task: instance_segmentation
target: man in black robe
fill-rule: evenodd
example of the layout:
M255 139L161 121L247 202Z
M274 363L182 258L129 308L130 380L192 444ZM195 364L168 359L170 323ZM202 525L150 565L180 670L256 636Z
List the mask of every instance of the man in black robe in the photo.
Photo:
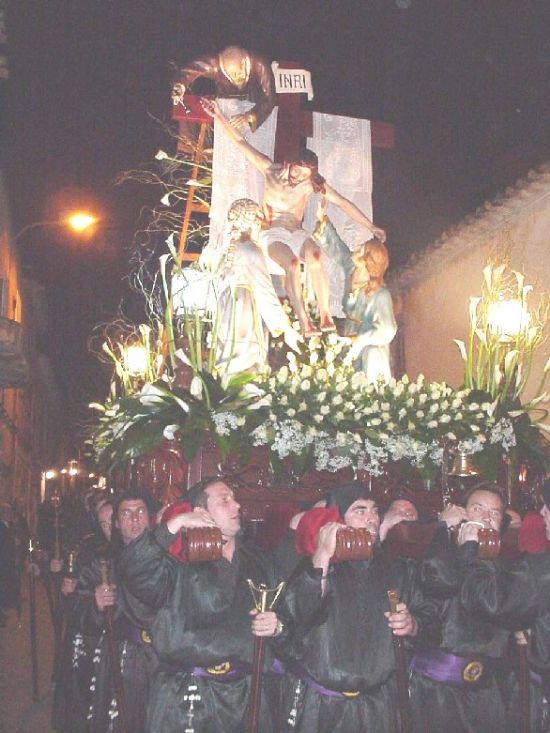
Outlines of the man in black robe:
M151 632L154 647L161 662L151 693L146 729L147 733L180 733L185 730L201 733L241 733L245 727L255 635L284 637L285 631L274 612L253 613L252 630L250 616L253 602L247 579L273 586L271 566L257 548L240 535L240 508L231 490L221 479L205 479L191 489L184 499L192 510L172 516L153 531L149 531L125 547L121 564L122 580L131 593L142 602L158 610ZM196 527L219 527L224 544L221 558L202 562L180 563L166 551L174 542L182 529L188 530ZM260 733L268 733L273 729L264 694L260 722ZM273 659L266 653L266 669Z
M95 531L91 534L86 535L74 550L72 560L64 570L61 591L63 598L64 635L55 672L55 690L52 711L52 727L59 733L89 733L88 717L91 700L90 683L93 667L92 663L93 653L99 640L100 632L86 634L81 627L76 591L78 584L78 578L83 572L87 578L87 571L83 570L98 560L98 555L102 557L107 556L112 527L113 504L109 501L104 501L95 510Z
M238 127L246 123L253 132L261 126L270 114L275 104L275 84L271 67L265 59L236 46L224 48L219 54L200 57L190 62L180 69L174 81L172 96L174 104L184 103L183 97L187 89L200 77L207 78L214 82L217 97L247 99L255 104L247 113L233 116L230 121L231 126Z
M112 554L107 560L109 583L102 577L101 562L105 557L96 556L89 565L82 569L74 594L74 605L79 625L83 633L98 637L97 645L94 651L92 676L90 684L91 702L88 715L89 733L107 733L120 713L113 679L107 634L106 612L110 608L113 620L112 629L120 659L115 662L120 665L124 693L128 733L142 733L144 729L146 709L150 691L150 684L158 663L148 631L153 615L150 609L133 597L120 579L119 556L123 549L147 531L158 504L146 490L136 488L125 491L115 499L113 516L115 517Z
M506 629L524 630L528 646L527 654L531 673L531 683L539 687L539 695L533 689L531 699L536 698L539 705L537 710L531 709L531 732L547 731L549 723L547 713L544 721L543 706L547 709L550 698L550 550L525 555L510 567L501 566L490 562L471 559L467 567L461 589L461 602L468 612L479 616ZM548 539L550 539L550 481L545 481L542 492L544 504L540 512L544 520ZM476 536L469 538L475 541Z
M285 600L293 627L293 636L286 649L285 662L291 674L286 704L287 730L302 733L325 733L367 731L390 733L397 730L397 700L395 680L395 658L392 634L407 639L417 637L435 613L432 604L421 596L415 580L415 564L411 561L391 559L377 546L371 560L355 560L331 564L340 522L329 522L321 527L313 556L301 565L287 586ZM336 507L340 518L348 526L367 529L377 539L380 523L378 507L369 491L361 483L355 482L334 490L328 497L327 508ZM390 614L387 592L397 588L401 602L396 613Z
M482 526L500 531L504 515L505 503L499 490L490 484L481 484L467 495L464 506L448 505L439 516L440 523L428 552L420 565L420 574L424 592L440 600L440 643L415 654L412 663L411 693L415 728L415 733L430 733L435 730L450 733L492 733L505 730L506 688L510 669L507 649L510 638L509 633L478 613L469 610L460 603L462 569L475 555L477 547L471 540ZM457 544L452 540L451 529L460 526Z

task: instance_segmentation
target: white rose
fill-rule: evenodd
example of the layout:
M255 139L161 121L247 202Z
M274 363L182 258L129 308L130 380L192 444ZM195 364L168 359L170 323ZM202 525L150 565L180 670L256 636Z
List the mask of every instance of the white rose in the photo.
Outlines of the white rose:
M439 422L445 424L450 422L451 421L451 417L447 414L440 415Z
M296 410L292 408L289 408L286 412L286 414L290 417L294 417L296 413Z
M284 384L287 381L289 373L288 367L286 365L282 367L281 368L277 374L277 379L280 384Z
M322 415L315 415L313 418L315 422L320 423L324 420L323 419Z
M438 424L437 421L433 420L432 420L428 422L427 427L431 429L436 428Z
M337 405L339 405L343 403L343 398L340 394L336 394L333 398L332 400L332 404Z
M328 374L326 369L322 368L316 371L316 378L320 381L326 381L328 377Z
M380 418L373 418L370 422L371 425L376 426L380 425L382 421L381 420Z
M343 412L339 411L335 414L334 418L336 421L340 421L344 419L344 415Z
M307 379L305 379L301 384L301 390L303 391L307 391L310 389L311 385L310 381Z
M315 352L314 352L310 354L310 364L312 364L313 365L318 363L318 354Z
M321 415L327 415L330 411L330 406L328 405L322 405L319 411Z

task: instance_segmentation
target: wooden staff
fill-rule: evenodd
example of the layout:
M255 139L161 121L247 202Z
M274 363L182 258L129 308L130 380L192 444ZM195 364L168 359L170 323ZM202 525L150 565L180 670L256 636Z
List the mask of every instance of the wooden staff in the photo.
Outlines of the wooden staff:
M106 632L109 648L112 676L120 723L119 729L121 733L129 733L127 722L128 719L127 714L126 701L120 664L120 659L118 643L115 637L113 625L114 621L113 616L113 608L109 606L104 609L106 624ZM102 583L106 586L110 585L108 561L103 557L100 561L100 567Z
M408 681L406 651L404 647L402 638L392 633L392 637L395 659L395 664L398 699L398 705L400 717L400 733L412 733L412 720L410 707ZM397 606L399 602L399 594L398 589L391 589L387 591L390 604L390 611L392 614L397 612Z
M530 733L531 729L530 724L530 680L528 658L528 644L518 643L519 667L519 691L520 713L520 733Z
M265 637L260 637L256 636L254 640L254 652L251 682L249 697L247 729L247 733L257 733L259 725L263 671L263 667L265 652ZM247 579L254 600L255 606L258 612L262 613L268 610L272 610L282 591L285 584L282 582L275 588L268 588L264 585L256 586L251 579Z
M33 554L34 548L32 538L29 541L29 588L30 610L30 645L32 673L33 701L37 702L39 698L38 677L38 662L37 649L36 626L36 586L34 570L34 561Z

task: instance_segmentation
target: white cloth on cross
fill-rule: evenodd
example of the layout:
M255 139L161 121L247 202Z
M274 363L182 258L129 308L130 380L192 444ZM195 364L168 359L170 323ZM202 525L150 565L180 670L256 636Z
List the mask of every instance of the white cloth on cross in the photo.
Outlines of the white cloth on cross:
M236 199L249 198L257 203L262 204L264 185L264 177L255 167L251 165L230 139L219 123L215 120L214 129L214 142L212 172L213 178L210 214L210 228L209 243L201 256L201 262L208 263L211 259L210 247L217 250L222 246L225 224L229 208ZM277 119L277 108L275 108L267 119L254 133L245 124L239 130L250 144L260 152L272 159L274 154L275 134ZM247 112L253 105L251 101L235 99L217 99L218 103L223 114L228 117Z
M308 147L319 156L319 171L329 184L333 188L353 203L372 221L372 170L371 129L369 120L313 112L313 137L308 139ZM337 207L330 203L327 213L344 242L351 248L373 237L370 231L352 220ZM330 309L332 314L339 317L344 316L342 305L345 283L343 270L339 265L325 256L322 261L329 280L330 292ZM317 196L311 198L306 208L304 219L304 228L311 232L315 226L315 212L318 200Z

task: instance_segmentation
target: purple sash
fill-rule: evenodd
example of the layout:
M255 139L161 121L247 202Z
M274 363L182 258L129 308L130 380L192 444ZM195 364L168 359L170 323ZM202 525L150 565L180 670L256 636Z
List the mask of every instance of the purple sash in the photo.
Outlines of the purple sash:
M461 657L439 650L435 650L414 654L411 664L411 670L435 681L457 686L469 685L479 680L485 673L484 664L481 660Z

